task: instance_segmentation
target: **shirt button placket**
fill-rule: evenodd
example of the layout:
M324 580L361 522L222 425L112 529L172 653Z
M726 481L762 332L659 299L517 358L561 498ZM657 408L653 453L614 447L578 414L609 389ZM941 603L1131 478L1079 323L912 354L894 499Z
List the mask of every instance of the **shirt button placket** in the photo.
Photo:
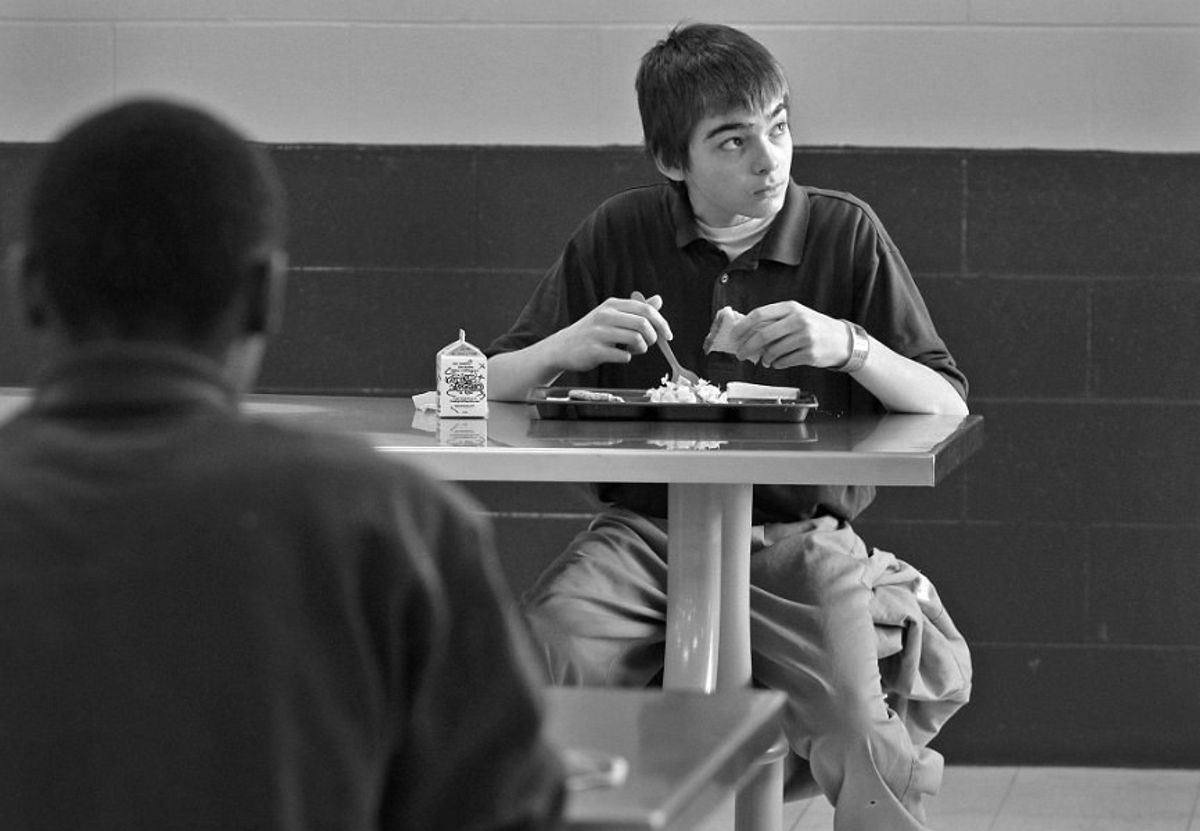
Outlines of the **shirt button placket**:
M713 286L713 313L726 305L730 305L728 289L729 277L728 272L720 274Z

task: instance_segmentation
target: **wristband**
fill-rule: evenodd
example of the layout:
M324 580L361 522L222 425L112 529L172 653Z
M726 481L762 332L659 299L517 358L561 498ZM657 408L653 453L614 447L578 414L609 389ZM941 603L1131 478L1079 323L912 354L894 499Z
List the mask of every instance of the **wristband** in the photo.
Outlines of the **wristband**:
M859 324L844 320L842 322L846 325L850 339L850 353L846 362L839 366L832 368L839 372L852 373L862 368L866 361L870 350L870 340L864 328Z

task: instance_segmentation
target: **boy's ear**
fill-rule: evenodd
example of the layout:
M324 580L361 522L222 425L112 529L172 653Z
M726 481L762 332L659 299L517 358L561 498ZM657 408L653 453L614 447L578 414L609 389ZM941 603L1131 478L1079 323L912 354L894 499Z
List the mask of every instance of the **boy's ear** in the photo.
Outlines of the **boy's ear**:
M246 289L246 333L252 335L272 335L279 331L282 326L287 267L287 254L281 250L273 249L254 256L248 265Z
M15 243L9 249L6 256L6 269L8 276L8 292L15 308L19 309L27 325L36 331L45 327L49 319L48 303L40 269L23 244Z
M668 178L676 182L683 182L685 178L683 168L666 165L660 158L656 156L654 161L658 171Z

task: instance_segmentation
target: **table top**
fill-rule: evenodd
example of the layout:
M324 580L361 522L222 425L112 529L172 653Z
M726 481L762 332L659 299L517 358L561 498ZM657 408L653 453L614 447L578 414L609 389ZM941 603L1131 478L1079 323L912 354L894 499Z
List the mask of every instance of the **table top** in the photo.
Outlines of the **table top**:
M594 751L619 757L628 764L628 772L622 785L570 791L567 807L568 826L573 829L691 829L735 790L781 734L781 716L786 696L776 691L736 690L711 694L670 690L645 690L590 688L548 688L547 693L547 734L551 742L564 749Z
M491 402L487 419L439 419L433 412L418 410L410 397L255 395L246 396L246 409L252 414L301 426L358 434L380 451L409 459L445 479L486 481L612 481L705 483L935 485L983 444L982 417L892 414L870 418L835 418L815 414L803 422L633 421L540 419L531 405ZM0 387L0 420L27 400L28 390Z

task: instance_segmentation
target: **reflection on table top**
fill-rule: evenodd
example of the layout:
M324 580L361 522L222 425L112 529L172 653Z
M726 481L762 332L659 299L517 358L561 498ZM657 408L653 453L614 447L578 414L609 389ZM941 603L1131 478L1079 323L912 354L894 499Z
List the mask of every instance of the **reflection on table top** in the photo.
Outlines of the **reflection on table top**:
M547 692L547 736L560 748L612 754L628 763L628 773L622 785L571 791L566 809L570 828L692 829L735 788L778 738L785 697L776 691L740 690L711 694L676 691L585 688L549 688Z
M515 481L638 481L649 482L934 485L980 447L984 438L981 417L888 415L877 418L829 418L818 414L801 423L672 421L543 420L526 404L491 402L488 419L438 419L434 413L416 410L410 397L283 395L250 395L245 408L252 414L309 428L355 433L382 451L409 458L447 479ZM25 389L0 388L0 420L20 406L29 394Z

